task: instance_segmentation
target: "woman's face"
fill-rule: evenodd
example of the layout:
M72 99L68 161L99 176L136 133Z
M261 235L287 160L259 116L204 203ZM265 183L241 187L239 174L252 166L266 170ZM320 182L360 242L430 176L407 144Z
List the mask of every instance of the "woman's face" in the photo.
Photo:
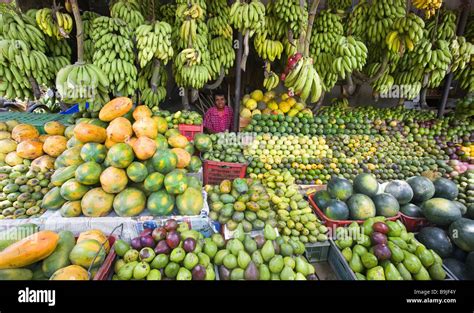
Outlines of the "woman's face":
M216 106L218 109L222 109L224 108L226 103L225 98L224 96L216 96L215 98L215 102Z

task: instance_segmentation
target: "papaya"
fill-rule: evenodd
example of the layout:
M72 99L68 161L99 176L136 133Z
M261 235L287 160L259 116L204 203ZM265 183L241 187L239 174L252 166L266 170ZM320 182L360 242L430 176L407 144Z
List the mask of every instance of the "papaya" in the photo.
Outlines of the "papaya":
M35 224L30 223L24 224L14 227L8 229L0 233L0 251L6 248L10 245L30 235L39 231L39 227Z
M107 139L108 139L114 142L124 142L133 136L132 124L131 124L129 120L123 117L119 117L115 119L109 124L109 125L106 130L107 134Z
M110 122L116 118L124 115L132 109L133 103L131 99L126 97L118 97L113 99L103 106L99 113L99 119L106 122Z
M18 124L13 128L12 133L12 137L15 141L20 142L27 140L37 139L39 137L39 133L37 129L33 126L28 124Z
M66 128L64 125L57 121L50 121L45 124L44 127L45 132L49 135L60 135L60 136L64 135Z
M24 159L33 160L43 155L43 144L41 141L32 139L30 140L25 140L19 143L17 147L17 152L18 156Z
M107 254L109 252L110 248L109 242L108 239L105 234L101 231L97 229L93 229L80 233L80 234L77 240L77 244L86 239L94 239L98 241L99 243L104 244L103 246Z
M140 137L144 136L152 139L156 138L158 134L158 129L156 124L154 120L150 117L144 117L135 121L133 125L133 132L134 130L136 137Z
M82 267L77 265L72 265L65 267L58 270L51 276L50 280L89 280L89 275L87 271Z
M81 266L88 269L91 265L96 266L100 265L104 262L106 255L105 249L101 245L97 240L93 239L85 239L80 242L76 244L69 254L69 258L72 264Z
M137 140L134 141L131 145L136 156L139 160L146 160L152 158L155 153L157 149L156 144L154 140L148 137L144 136L140 136Z
M53 253L59 241L59 235L53 231L45 230L33 234L11 245L4 250L0 252L0 269L17 268L26 266L44 259Z
M151 110L146 106L144 105L139 105L141 106L137 106L133 112L132 116L136 121L139 120L143 118L151 118L153 114Z
M107 137L106 130L102 127L86 123L79 123L74 129L74 134L77 140L78 140L84 143L90 142L103 143L106 141Z
M50 136L44 141L43 148L42 146L44 153L45 153L52 157L57 157L63 153L67 148L67 143L68 141L66 137L57 135L52 135L54 136Z
M72 250L75 245L75 239L73 233L69 231L63 231L59 232L59 238L57 246L53 253L42 261L42 270L46 277L50 277L59 269L70 265L69 254Z
M13 268L11 269L4 269L0 270L0 280L31 280L33 277L33 273L30 269L22 268Z

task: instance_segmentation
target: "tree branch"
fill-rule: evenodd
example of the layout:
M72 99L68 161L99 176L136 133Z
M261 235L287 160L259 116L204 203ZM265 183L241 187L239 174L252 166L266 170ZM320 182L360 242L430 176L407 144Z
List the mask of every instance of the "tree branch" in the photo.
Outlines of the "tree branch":
M309 56L309 50L311 37L315 16L316 15L318 6L319 6L320 0L313 0L309 13L308 25L307 28L305 40L304 50L304 54L305 56Z
M220 74L217 80L212 84L207 84L203 87L209 90L212 90L218 88L222 83L225 76L225 72L223 67L221 67Z
M71 5L76 25L77 48L77 62L80 63L84 63L84 35L83 24L78 5L77 0L70 0Z
M312 112L315 113L320 109L323 103L326 93L327 92L323 91L319 100L318 101L317 103L316 101L314 108L313 106Z
M35 98L35 100L38 100L41 96L41 92L38 84L34 77L30 77L28 78L33 90L33 94Z
M244 51L242 56L242 60L240 66L241 68L245 73L246 69L246 64L249 53L249 39L250 35L248 29L246 33L245 33L243 42L244 46Z
M304 26L304 19L301 19L300 28L300 34L297 46L297 50L300 51L300 49L302 49L304 50L300 52L304 52L305 34L303 30ZM305 8L304 9L305 1L306 0L299 0L299 6L302 14L304 12Z
M160 70L161 64L160 60L156 59L154 59L153 64L153 72L150 85L153 92L157 92L156 91L158 87L158 83L160 76Z
M376 73L371 77L359 72L354 72L353 74L356 79L361 81L361 82L370 84L382 77L388 65L388 51L385 55L381 65Z

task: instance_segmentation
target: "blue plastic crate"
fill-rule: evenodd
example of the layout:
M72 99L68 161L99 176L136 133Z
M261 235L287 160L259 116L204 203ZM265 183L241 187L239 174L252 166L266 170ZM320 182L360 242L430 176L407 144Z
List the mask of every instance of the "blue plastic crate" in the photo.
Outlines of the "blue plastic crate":
M60 114L71 114L78 113L79 111L79 105L77 104L73 106L65 111L60 112ZM89 106L89 103L86 103L86 110Z

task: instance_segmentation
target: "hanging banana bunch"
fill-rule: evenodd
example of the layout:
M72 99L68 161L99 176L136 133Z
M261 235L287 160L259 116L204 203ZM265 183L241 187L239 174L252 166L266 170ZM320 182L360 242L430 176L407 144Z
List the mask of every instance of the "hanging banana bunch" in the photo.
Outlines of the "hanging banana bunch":
M271 70L271 66L269 62L266 62L265 65L264 79L263 84L264 88L268 91L270 91L278 87L280 79L278 75L274 72Z
M406 0L374 0L370 6L369 18L367 23L368 27L367 37L372 44L380 46L386 42L387 35L393 30L392 26L397 18L402 18L406 16Z
M430 18L436 14L436 10L440 9L442 5L442 0L413 0L413 5L418 9L424 10L425 12L426 19Z
M154 57L162 62L166 65L173 56L174 52L171 41L172 28L168 23L157 21L150 24L141 25L135 30L138 52L138 59L141 68L144 68Z
M430 60L427 65L427 69L430 73L430 76L428 86L430 88L436 88L440 86L445 77L449 70L450 65L452 61L453 57L449 48L449 43L444 40L439 40L435 42L435 46L432 51L432 55Z
M330 53L334 44L343 36L344 32L343 25L340 16L331 12L327 10L322 10L315 18L313 28L313 32L311 37L310 48L310 53L314 58L321 53L326 52Z
M298 38L302 32L306 31L308 18L307 4L305 0L303 9L300 6L300 0L275 0L273 7L275 14L275 16L282 20L284 20L293 33L293 38Z
M120 0L111 6L110 13L111 17L120 19L126 22L127 25L132 29L136 29L137 27L145 22L145 20L141 12L140 6L138 2L134 0Z
M88 63L92 63L93 61L94 47L93 39L92 41L91 35L94 30L93 29L93 20L99 16L97 13L88 11L86 11L82 13L81 17L83 22L83 26L84 36L83 35L84 43L84 60Z
M466 41L466 37L458 36L451 42L450 47L451 52L453 57L453 61L451 67L451 72L455 72L464 69L474 57L474 44Z
M423 20L414 14L410 13L405 17L397 18L394 22L392 26L393 31L388 34L386 39L386 43L389 49L390 50L395 53L399 53L403 54L406 50L413 51L416 45L420 42L423 37L423 35L425 24Z
M336 11L340 10L341 11L345 11L349 9L352 5L352 0L328 0L328 5L329 9Z
M367 41L367 30L369 26L368 23L370 11L370 4L365 0L361 0L354 8L352 12L350 13L347 25L347 34L351 35L364 41Z
M375 92L380 93L385 93L389 91L392 87L394 84L394 78L393 76L389 74L389 70L390 69L386 68L382 75L377 79L371 83L371 86ZM376 75L382 65L381 63L371 63L367 68L367 70L369 77L372 77Z
M156 7L158 8L155 13L158 20L165 22L171 25L173 25L175 21L176 10L177 6L175 4L169 3L168 4L164 4Z
M135 66L135 60L134 45L132 39L133 33L129 26L121 19L102 16L95 19L93 23L94 32L90 35L94 42L94 48L93 63L104 72L110 84L111 89L115 95L128 96L133 95L137 86L137 70Z
M209 51L211 56L211 60L218 60L218 63L223 67L226 72L232 67L235 59L235 53L234 49L232 45L232 40L221 36L213 38L210 42ZM213 70L214 74L216 69L218 75L220 71L220 67ZM214 80L217 77L213 77Z
M445 10L441 15L438 22L438 26L436 26L436 18L433 19L427 24L426 28L429 34L428 37L430 38L434 38L437 40L444 40L449 41L453 39L456 35L457 19L456 13L449 10Z
M66 13L62 13L55 9L53 10L49 8L44 8L36 11L36 21L39 28L47 35L51 37L55 37L58 41L64 38L69 38L69 35L72 30L73 26L73 21L71 16Z
M221 15L217 15L219 16L215 16L208 19L207 24L209 30L209 34L213 36L219 37L223 37L228 39L232 39L233 35L233 30L231 26L228 21L228 14L227 16Z
M249 37L251 37L257 32L265 28L265 6L261 2L257 0L253 0L249 3L242 2L239 0L232 5L230 9L230 21L234 28L238 29L242 34L249 33Z
M347 37L341 37L336 43L333 47L334 55L335 57L332 64L333 72L338 74L343 80L354 71L361 71L365 65L367 60L368 52L367 48L363 42L355 40L352 36Z
M26 43L30 49L39 51L44 53L46 50L45 36L37 27L35 20L30 18L28 15L20 15L14 12L10 13L4 13L0 14L0 37L5 39L16 40L20 40Z
M167 78L167 73L165 68L153 62L151 62L144 68L140 70L138 82L138 87L141 92L140 100L142 104L146 105L155 113L159 111L159 104L165 100L167 92L166 90Z
M262 59L267 60L273 62L277 59L280 59L284 49L283 45L280 41L276 40L272 40L266 37L268 36L266 31L263 31L256 34L254 41L254 45L257 53Z
M326 92L330 91L336 84L338 80L338 74L333 71L333 63L335 58L333 54L326 52L322 52L317 55L314 60L315 60L314 65L315 69L320 76L321 81L323 90Z
M294 65L284 79L285 85L289 90L292 93L300 97L303 102L310 97L311 104L317 102L321 96L322 92L322 85L318 74L313 65L313 59L309 57L303 57L298 53L295 60L292 62Z

